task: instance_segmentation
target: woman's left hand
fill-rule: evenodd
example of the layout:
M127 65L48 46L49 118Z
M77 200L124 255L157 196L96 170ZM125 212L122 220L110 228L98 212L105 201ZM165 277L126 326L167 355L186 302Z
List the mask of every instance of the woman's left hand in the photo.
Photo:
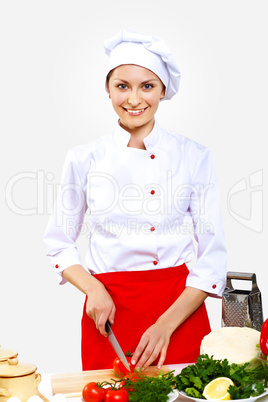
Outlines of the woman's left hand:
M152 364L159 356L159 360L157 366L159 370L164 363L166 356L167 350L172 332L161 322L157 321L156 323L151 326L146 330L142 336L138 345L132 357L131 362L135 367L137 369L145 368Z
M190 287L186 287L178 298L159 318L153 325L148 328L142 336L138 345L134 353L133 354L131 362L137 368L146 368L159 357L157 366L159 370L164 363L171 335L204 301L208 295L207 293L199 289Z

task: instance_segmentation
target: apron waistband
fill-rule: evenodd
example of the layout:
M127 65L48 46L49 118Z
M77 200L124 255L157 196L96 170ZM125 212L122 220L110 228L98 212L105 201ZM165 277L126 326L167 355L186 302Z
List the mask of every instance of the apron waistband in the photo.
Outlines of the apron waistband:
M182 278L188 275L189 271L185 263L178 266L173 267L150 270L134 271L123 271L94 274L94 276L102 282L108 285L119 283L147 282L153 282L162 281L168 279Z

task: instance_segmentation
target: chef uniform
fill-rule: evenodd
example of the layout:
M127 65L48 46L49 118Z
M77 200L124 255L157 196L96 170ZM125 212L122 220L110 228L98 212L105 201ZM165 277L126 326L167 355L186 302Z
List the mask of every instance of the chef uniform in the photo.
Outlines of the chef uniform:
M163 129L156 120L153 129L143 140L145 149L128 147L131 134L123 129L119 121L111 132L88 144L76 147L68 152L63 169L61 187L54 213L50 218L44 238L53 268L58 274L60 285L66 282L62 275L64 269L74 264L82 265L77 248L76 241L81 231L90 233L86 257L86 269L105 285L115 304L116 312L113 330L124 351L135 350L143 333L174 303L186 286L201 289L213 297L221 297L225 287L226 269L226 250L220 210L219 190L212 156L209 149L183 136ZM105 49L110 58L109 71L122 64L136 64L151 70L161 79L165 86L165 99L170 99L179 89L180 73L172 55L160 39L125 31L105 42ZM198 356L201 340L211 330L204 302L188 319L174 331L170 339L165 364L194 362ZM115 355L107 339L99 333L93 320L88 317L84 308L82 323L82 355L83 369L111 368ZM196 257L196 261L189 273L186 263Z

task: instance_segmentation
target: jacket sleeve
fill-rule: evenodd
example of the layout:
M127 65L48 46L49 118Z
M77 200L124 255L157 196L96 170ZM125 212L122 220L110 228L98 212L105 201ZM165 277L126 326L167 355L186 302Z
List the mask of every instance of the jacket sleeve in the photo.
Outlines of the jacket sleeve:
M81 231L86 210L87 210L86 200L86 196L81 184L81 180L77 166L75 156L73 151L69 151L66 157L63 169L60 188L57 198L53 213L50 218L43 238L47 248L47 255L55 272L57 272L60 285L66 283L61 272L69 266L76 264L81 264L81 260L77 248L76 241Z
M190 201L190 211L193 221L194 237L197 243L197 259L187 278L186 286L191 286L202 290L208 292L210 296L221 297L225 288L226 281L227 261L227 256L223 226L220 207L220 198L218 185L212 155L209 149L205 148L194 169L193 174L193 184Z

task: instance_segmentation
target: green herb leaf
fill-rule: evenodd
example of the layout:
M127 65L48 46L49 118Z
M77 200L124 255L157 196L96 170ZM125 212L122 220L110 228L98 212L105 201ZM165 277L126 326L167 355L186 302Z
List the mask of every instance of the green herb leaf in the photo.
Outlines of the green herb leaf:
M252 396L257 396L262 394L268 386L268 366L263 364L255 368L249 368L247 363L243 365L232 364L230 365L227 359L221 360L215 360L207 355L202 355L198 357L196 364L190 365L184 368L179 375L175 376L176 388L180 391L184 391L188 396L197 397L193 394L196 392L202 395L203 390L206 385L214 379L218 377L226 377L231 378L235 385L228 388L232 399L243 399Z
M188 396L196 398L205 399L199 391L198 391L193 387L189 388L186 388L185 391Z
M125 379L124 382L125 382L124 386L126 390L130 389L132 391L128 391L129 395L129 402L163 402L168 401L168 394L172 391L175 384L174 378L175 378L173 371L164 374L161 372L159 376L155 377L143 376L142 374L138 380Z

